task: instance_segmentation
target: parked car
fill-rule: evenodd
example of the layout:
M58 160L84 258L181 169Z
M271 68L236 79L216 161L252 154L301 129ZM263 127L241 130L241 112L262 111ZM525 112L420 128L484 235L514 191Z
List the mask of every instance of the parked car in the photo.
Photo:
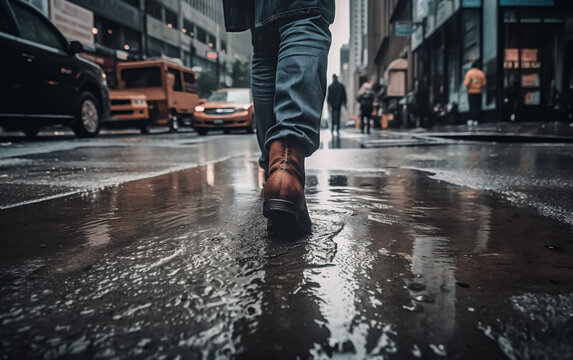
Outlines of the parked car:
M112 128L139 128L142 134L148 134L150 131L150 120L148 106L145 95L123 91L110 90L111 105L110 110L110 117L104 124L105 127Z
M78 137L92 137L98 135L103 119L109 115L109 95L104 72L95 64L76 55L82 50L82 44L76 41L68 42L59 30L41 13L31 6L17 0L0 0L0 48L2 52L0 59L0 126L10 129L20 129L29 137L35 137L42 126L52 124L70 125Z
M193 70L173 61L165 59L130 62L125 62L117 64L118 84L118 89L113 91L114 97L123 95L130 96L139 94L145 96L148 107L149 115L148 122L140 126L163 125L168 125L171 131L176 131L182 123L191 125L194 110L199 102L196 75ZM105 124L116 121L111 117Z
M206 102L196 107L193 122L193 126L199 135L206 135L209 130L214 130L221 129L228 133L233 129L243 129L250 133L254 133L255 126L252 94L250 89L246 88L230 88L216 91L208 98Z

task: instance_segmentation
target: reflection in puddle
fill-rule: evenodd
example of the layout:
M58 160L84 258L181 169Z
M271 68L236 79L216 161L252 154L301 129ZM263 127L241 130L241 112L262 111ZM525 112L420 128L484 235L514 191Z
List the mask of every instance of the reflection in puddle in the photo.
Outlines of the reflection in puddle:
M527 352L551 346L568 356L573 353L566 340L573 327L572 294L573 278L570 269L569 227L510 205L484 193L438 182L416 171L395 169L384 172L356 172L309 170L307 178L307 198L313 221L313 235L294 239L269 238L260 212L262 180L254 157L249 156L103 190L96 196L38 205L38 213L70 219L66 227L39 217L39 225L30 224L29 234L41 230L64 245L69 237L84 239L84 246L65 249L7 270L1 275L0 312L2 351L25 357L52 358L71 355L107 358L157 357L208 358L276 358L277 353L286 358L426 358L450 356L462 358L527 358ZM530 346L522 336L539 341ZM74 264L58 272L63 263ZM535 294L540 290L558 295Z
M396 348L394 338L396 334L390 325L384 323L378 313L368 314L383 305L379 299L381 289L375 287L368 289L364 287L364 282L368 282L375 255L371 253L365 245L369 242L368 238L360 239L360 234L353 234L351 229L345 228L335 239L338 245L338 250L334 267L317 270L308 270L304 273L307 280L321 285L312 291L312 295L320 299L320 309L325 321L322 325L330 331L327 347L316 346L311 353L316 357L330 352L352 354L358 358L364 358L369 355L385 353L396 353ZM311 192L317 191L314 197L309 197L310 208L314 215L313 218L333 218L333 213L344 214L356 214L355 209L364 208L373 211L389 208L385 201L374 196L375 191L372 186L362 187L366 182L370 185L381 180L350 179L345 175L331 175L326 172L322 172L315 176L310 176Z
M455 330L456 304L455 274L456 268L453 256L450 252L449 239L433 235L440 232L430 227L419 227L414 224L411 234L414 239L412 254L411 272L415 277L409 287L412 303L417 311L425 311L424 317L417 317L415 326L432 331L432 340L438 343L443 349L443 344L451 341Z
M99 246L107 244L110 240L109 233L109 225L105 223L98 225L88 229L86 233L87 241L89 246Z

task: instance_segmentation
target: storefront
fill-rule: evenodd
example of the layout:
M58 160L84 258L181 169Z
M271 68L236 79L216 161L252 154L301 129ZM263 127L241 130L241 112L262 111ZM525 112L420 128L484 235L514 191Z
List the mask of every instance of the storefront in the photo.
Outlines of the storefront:
M469 111L469 107L464 80L465 73L470 69L473 62L480 58L480 18L478 9L462 9L456 13L428 39L427 55L428 59L428 78L427 82L428 104L431 108L448 105L457 112L464 114ZM456 123L460 121L458 114L453 114L446 120L450 123Z
M437 105L451 104L459 114L449 117L449 122L463 123L469 110L464 80L465 73L470 69L473 62L477 60L486 74L487 84L482 96L482 121L549 121L571 119L571 110L567 110L567 105L573 103L573 1L556 0L413 0L413 21L421 25L411 38L414 59L415 89L419 116L424 124Z
M481 50L481 1L448 1L430 2L420 1L413 15L414 20L421 25L416 33L412 37L412 46L414 53L415 94L417 113L421 125L426 126L434 125L437 120L433 116L433 110L438 107L447 107L453 111L446 119L439 120L452 124L461 122L469 109L464 81L465 74L471 67L472 63L480 58Z
M502 60L499 65L500 73L504 74L501 79L503 104L500 116L502 121L532 121L563 120L563 114L555 111L557 106L571 96L571 85L570 70L566 71L566 63L571 69L571 56L566 56L566 46L571 47L571 40L566 41L566 27L566 22L571 20L565 8L561 8L551 0L537 1L522 1L521 3L534 6L519 6L519 1L500 0L500 16L501 20L499 37Z

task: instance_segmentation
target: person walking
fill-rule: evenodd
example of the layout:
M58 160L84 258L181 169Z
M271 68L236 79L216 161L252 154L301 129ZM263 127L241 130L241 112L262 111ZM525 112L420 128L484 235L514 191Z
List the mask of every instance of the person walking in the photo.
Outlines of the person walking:
M470 126L477 126L481 116L481 112L482 92L487 83L484 72L479 67L478 61L476 61L472 64L472 68L466 72L464 83L466 87L468 95L468 100L470 108L470 112L469 119L467 123Z
M364 82L359 91L359 95L357 99L360 105L360 114L361 130L363 134L366 126L367 134L370 134L370 120L372 115L374 99L374 95L371 89L371 84L367 82Z
M304 193L305 177L304 160L319 148L320 121L326 92L326 76L328 53L332 41L329 26L333 23L335 14L335 0L223 0L224 17L227 31L233 32L251 30L253 48L252 71L252 87L256 121L257 138L261 152L259 164L265 171L266 182L263 192L263 215L268 218L267 229L273 231L311 233L311 222Z
M336 74L333 74L332 79L332 84L328 87L327 96L327 102L329 109L331 113L331 132L333 135L336 128L336 134L339 135L340 133L340 122L341 108L343 105L346 109L347 96L346 98L346 91L344 85L339 82Z

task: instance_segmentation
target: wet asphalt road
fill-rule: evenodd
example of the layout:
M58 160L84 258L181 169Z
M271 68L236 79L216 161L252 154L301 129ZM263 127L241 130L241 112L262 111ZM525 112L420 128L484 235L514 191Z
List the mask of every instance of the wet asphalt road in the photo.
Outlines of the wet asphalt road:
M388 133L367 137L348 129L337 139L324 132L321 149L307 161L306 195L313 222L313 235L301 238L284 238L267 234L261 212L263 178L257 167L257 147L254 137L240 134L197 137L194 133L158 134L151 136L109 135L89 140L47 137L31 143L0 137L0 228L2 251L0 257L0 357L8 359L33 358L163 358L167 359L256 358L338 358L571 359L573 353L573 145L470 143Z

